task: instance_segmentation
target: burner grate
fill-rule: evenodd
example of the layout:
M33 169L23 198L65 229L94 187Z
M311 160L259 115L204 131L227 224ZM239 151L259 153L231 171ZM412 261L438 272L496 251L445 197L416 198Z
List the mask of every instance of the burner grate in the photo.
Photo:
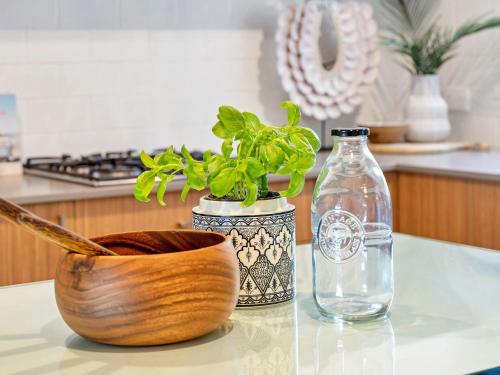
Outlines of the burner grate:
M135 180L145 169L141 162L139 154L136 150L131 149L124 151L117 151L102 153L94 153L75 158L68 154L64 154L59 157L38 157L28 158L24 166L26 173L39 175L47 177L80 183L95 186L115 185L121 181L125 183L133 183ZM199 151L195 151L191 153L196 160L202 160L203 156L203 152ZM153 156L164 151L164 149L155 149L152 154Z

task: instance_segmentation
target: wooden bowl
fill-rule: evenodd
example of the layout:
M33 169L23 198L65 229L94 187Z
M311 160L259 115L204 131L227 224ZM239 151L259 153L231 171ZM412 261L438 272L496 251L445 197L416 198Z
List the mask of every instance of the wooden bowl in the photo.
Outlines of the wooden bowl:
M211 332L230 316L236 305L239 287L239 273L238 262L232 243L222 235L210 232L186 230L121 233L92 239L96 242L120 254L124 247L123 242L132 244L143 243L165 253L159 254L111 256L88 256L72 253L62 256L58 265L55 281L56 302L64 321L78 334L96 342L119 345L132 346L158 345L188 340Z
M369 128L370 130L369 141L373 143L392 143L403 142L406 134L408 130L408 125L406 124L394 122L371 122L369 123L359 124L359 126Z

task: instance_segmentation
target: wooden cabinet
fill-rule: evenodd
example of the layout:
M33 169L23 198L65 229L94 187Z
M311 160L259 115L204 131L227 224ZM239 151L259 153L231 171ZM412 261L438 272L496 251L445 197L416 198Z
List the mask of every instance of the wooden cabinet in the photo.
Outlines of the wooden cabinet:
M54 278L54 273L59 257L64 251L55 246L8 222L0 220L0 286L5 285L23 283L49 279ZM36 214L53 222L64 225L71 229L75 229L75 206L74 202L64 202L58 203L27 205L25 207Z
M500 183L459 178L400 172L398 176L398 200L399 232L437 239L484 247L500 250Z
M64 226L81 234L86 237L91 237L118 232L144 230L160 230L176 228L191 223L191 211L205 192L190 191L186 202L182 202L179 198L179 192L168 192L165 198L168 206L162 207L155 202L145 204L137 201L131 196L126 196L31 205L24 205L27 209L46 219ZM5 221L0 219L0 286L50 279L53 278L59 255L64 251ZM314 185L314 180L306 181L304 192L300 196L289 200L296 206L297 222L297 242L302 243L310 241L310 207ZM271 183L272 190L286 190L287 182Z
M398 176L396 172L388 172L384 173L388 186L390 193L392 203L393 213L393 231L397 232L399 228L399 224L398 195Z
M500 249L500 183L402 172L385 173L393 203L393 225L395 231L427 237L496 249ZM189 225L191 218L191 210L205 192L191 191L186 202L180 201L178 192L169 192L166 197L167 207L162 207L155 203L145 204L137 201L131 196L81 200L68 202L28 205L24 206L39 215L88 237L92 237L117 232L143 230L157 230L175 228L181 225ZM0 219L0 286L48 279L53 278L56 264L61 250ZM289 201L296 206L297 228L297 243L309 243L311 239L311 222L310 209L315 180L307 180L303 192ZM287 181L271 183L271 189L277 191L286 189Z
M191 220L191 208L196 205L203 192L191 191L186 202L182 202L179 197L179 192L167 193L165 199L167 206L163 207L153 201L148 204L136 201L132 196L126 196L109 198L82 200L75 202L76 208L76 213L77 231L87 237L91 237L118 232L145 230L158 230L176 228L180 224L189 223Z

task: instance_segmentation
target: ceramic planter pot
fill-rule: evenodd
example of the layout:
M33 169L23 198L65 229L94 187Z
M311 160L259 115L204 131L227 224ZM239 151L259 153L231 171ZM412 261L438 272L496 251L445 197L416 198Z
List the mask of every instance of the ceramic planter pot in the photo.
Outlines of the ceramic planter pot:
M409 126L407 137L408 141L419 142L432 142L443 141L449 136L451 129L448 117L448 106L445 100L441 97L439 78L437 75L417 75L412 78L411 94L406 105L405 112L406 121Z
M256 307L276 304L292 300L295 295L295 207L287 202L286 198L276 198L260 200L250 207L245 208L240 206L240 202L212 200L206 197L201 197L199 206L193 208L193 229L211 231L230 236L239 260L240 278L240 287L237 307Z

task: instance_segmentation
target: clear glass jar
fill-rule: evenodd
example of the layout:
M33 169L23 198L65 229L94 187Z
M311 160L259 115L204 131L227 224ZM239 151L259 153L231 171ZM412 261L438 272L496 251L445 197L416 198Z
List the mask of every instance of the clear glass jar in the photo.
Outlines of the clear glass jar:
M322 315L331 318L345 320L360 320L377 318L385 315L389 309L393 296L392 223L392 211L390 195L383 173L367 146L368 128L346 128L344 129L332 129L333 141L333 149L321 171L315 186L312 205L313 259L313 275L314 297L317 306Z

